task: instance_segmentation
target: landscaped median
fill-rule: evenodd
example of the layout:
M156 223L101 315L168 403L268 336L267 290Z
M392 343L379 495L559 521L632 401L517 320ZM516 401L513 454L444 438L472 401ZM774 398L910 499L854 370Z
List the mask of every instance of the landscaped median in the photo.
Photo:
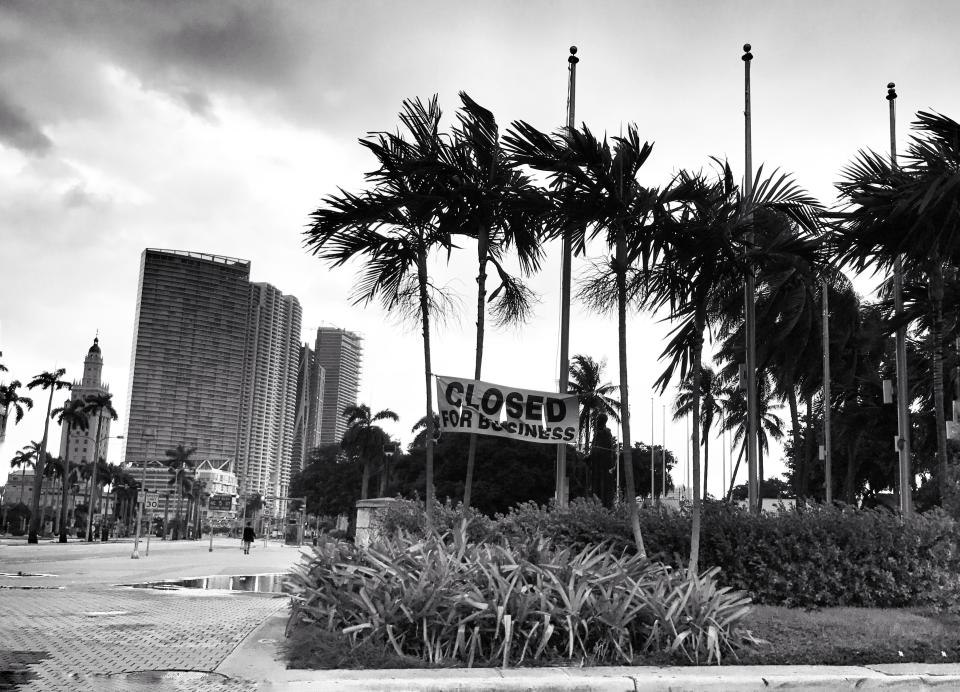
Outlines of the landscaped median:
M723 507L708 508L702 561L712 567L695 576L678 566L686 515L650 512L643 517L651 554L675 560L653 561L631 553L625 514L588 502L563 510L523 506L505 516L460 521L455 510L439 511L441 531L426 535L416 524L416 508L401 505L387 517L388 535L366 549L332 539L324 541L296 567L290 582L295 595L286 648L291 668L361 668L771 664L857 665L917 661L960 662L960 620L955 613L957 527L943 515L904 522L881 513L816 510L784 517L755 517ZM820 605L832 606L814 610L781 605Z

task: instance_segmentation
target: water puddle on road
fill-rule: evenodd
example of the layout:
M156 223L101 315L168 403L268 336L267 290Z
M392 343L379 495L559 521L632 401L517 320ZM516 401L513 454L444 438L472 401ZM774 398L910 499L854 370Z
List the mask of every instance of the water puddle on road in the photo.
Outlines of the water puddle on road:
M279 595L289 593L286 583L287 574L282 573L273 574L245 575L221 575L175 580L168 580L125 585L131 587L157 590L174 591L209 590Z

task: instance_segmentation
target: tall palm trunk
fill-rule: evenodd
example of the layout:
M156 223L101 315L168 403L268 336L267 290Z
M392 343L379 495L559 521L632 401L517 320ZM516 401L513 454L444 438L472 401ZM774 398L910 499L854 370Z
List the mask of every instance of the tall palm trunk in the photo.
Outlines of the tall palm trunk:
M425 493L426 503L425 513L426 527L428 532L433 529L433 514L434 492L433 484L434 468L434 420L432 408L432 389L431 376L432 372L430 343L428 282L427 269L427 255L425 245L421 237L421 244L417 251L417 266L424 355L424 368L426 403L426 487Z
M763 414L758 413L757 420L756 438L757 452L757 487L758 491L757 514L759 515L762 511L764 468L763 437L763 430L764 418ZM758 402L762 401L760 381L761 383L763 375L758 367L756 381L757 385L756 400Z
M99 460L100 439L100 435L102 420L102 411L98 411L95 444L95 453L91 478L88 508L87 529L86 533L88 542L93 542L93 518L97 488Z
M704 431L702 442L704 451L703 476L703 488L702 497L705 499L708 495L708 477L709 455L709 435Z
M23 495L25 487L25 478L26 462L23 462L22 466L21 477L20 492L19 503L23 504L22 503L23 499Z
M45 418L44 432L39 453L35 461L35 474L33 491L32 506L28 537L28 543L34 544L38 543L38 533L41 521L40 510L40 504L42 483L49 429L50 415L52 408L52 400L55 386L51 386L48 401L48 405Z
M845 501L850 505L854 505L856 501L856 474L859 468L857 456L861 436L857 433L848 444L848 454L844 492Z
M806 487L804 480L806 473L805 459L800 448L800 426L798 402L795 386L792 377L788 375L785 381L785 387L787 392L788 404L790 412L793 443L793 456L796 485L795 489L798 497L798 505L802 505L805 501Z
M486 279L486 271L488 247L488 230L484 227L478 233L478 268L477 282L478 286L475 357L475 379L479 380L481 376L485 327ZM477 442L477 433L471 433L469 440L466 475L463 504L465 513L470 508Z
M699 559L699 551L702 511L702 500L700 494L700 419L702 366L701 362L703 343L703 335L705 320L704 308L697 306L695 316L695 331L693 347L691 355L693 371L692 394L693 392L691 430L693 438L691 442L692 454L692 469L693 503L691 519L691 544L688 571L690 575L698 575Z
M630 428L626 325L626 241L623 229L617 231L615 268L617 292L618 344L621 408L621 425L622 429L626 500L629 507L631 526L637 550L642 557L647 557L640 526L632 461L632 444Z
M361 500L368 499L369 495L369 491L368 491L370 479L370 460L368 459L366 454L364 454L362 462Z
M59 543L67 543L67 509L69 498L69 476L69 461L70 439L73 426L68 424L66 440L66 453L63 460L64 467L63 470L63 483L60 514Z
M807 394L805 399L806 417L806 429L804 449L805 469L809 469L814 456L813 401L813 394ZM802 491L805 497L809 492L809 474L805 474L801 480L802 484Z
M932 372L937 443L937 469L939 497L942 504L947 492L947 467L946 422L944 399L943 356L943 334L944 328L943 309L944 283L942 265L938 258L934 256L930 275L928 289L934 313L931 337L932 341Z

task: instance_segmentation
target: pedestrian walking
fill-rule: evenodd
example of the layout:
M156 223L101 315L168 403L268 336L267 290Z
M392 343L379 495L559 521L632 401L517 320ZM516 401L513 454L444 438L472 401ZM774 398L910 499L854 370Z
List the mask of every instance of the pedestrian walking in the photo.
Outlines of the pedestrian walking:
M242 538L242 542L244 554L249 554L252 544L255 540L256 536L250 522L247 522L246 526L243 531Z

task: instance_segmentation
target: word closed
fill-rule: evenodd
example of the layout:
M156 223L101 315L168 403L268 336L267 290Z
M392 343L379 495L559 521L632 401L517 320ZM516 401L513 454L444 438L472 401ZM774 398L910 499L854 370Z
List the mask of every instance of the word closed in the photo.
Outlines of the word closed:
M437 392L441 431L474 433L548 444L562 444L574 442L580 429L577 396L507 387L476 380L437 376Z

